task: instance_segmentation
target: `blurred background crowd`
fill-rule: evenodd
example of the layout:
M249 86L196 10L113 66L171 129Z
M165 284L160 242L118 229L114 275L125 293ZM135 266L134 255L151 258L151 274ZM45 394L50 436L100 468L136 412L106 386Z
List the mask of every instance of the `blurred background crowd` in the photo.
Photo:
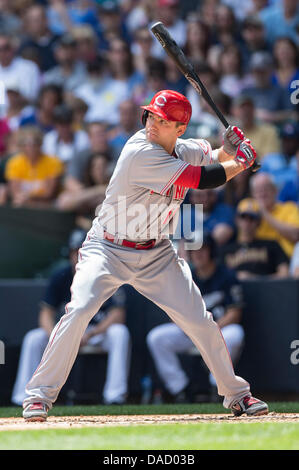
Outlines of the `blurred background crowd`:
M191 121L183 138L205 138L216 148L222 145L223 126L205 102L185 79L150 32L150 25L161 20L192 63L215 102L231 124L239 125L256 149L262 167L256 174L248 169L217 190L189 191L186 203L203 205L203 228L207 237L202 250L186 252L183 243L178 243L179 252L192 266L194 278L204 295L220 290L228 295L210 308L222 328L239 324L242 302L227 294L237 282L262 276L273 278L299 278L299 50L299 6L296 0L0 0L0 206L14 208L41 208L76 214L76 227L84 233L90 228L97 207L103 201L106 188L123 146L136 131L142 128L140 105L148 104L155 93L162 89L173 89L187 96L193 108ZM46 341L53 327L53 314L59 302L67 302L74 266L73 260L63 275L67 277L64 285L55 281L56 274L48 281L51 295L46 296L40 315L41 339ZM172 386L165 378L168 374L158 362L155 351L161 351L160 357L166 357L163 339L173 335L173 344L178 344L175 328L165 335L159 330L148 337L148 346L169 392L176 394L186 388L186 378L182 374L180 385ZM235 328L226 338L232 355L237 357L243 341L243 332ZM24 384L41 357L39 352L18 386L22 396L14 403L22 403ZM79 235L80 242L68 248L76 253L82 241ZM45 304L50 313L45 326ZM234 271L236 278L231 278L226 269ZM191 347L182 340L182 349Z

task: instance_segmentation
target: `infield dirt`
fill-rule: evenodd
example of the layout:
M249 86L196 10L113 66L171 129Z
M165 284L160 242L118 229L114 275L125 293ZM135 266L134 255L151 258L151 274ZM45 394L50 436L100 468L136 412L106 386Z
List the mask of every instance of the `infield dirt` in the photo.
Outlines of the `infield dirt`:
M46 422L41 423L39 422L26 422L21 418L0 418L0 431L17 430L70 428L114 426L120 426L137 425L183 423L187 424L192 423L206 423L227 422L231 423L250 422L290 422L295 423L299 422L299 413L278 413L272 412L267 415L254 417L242 416L237 418L229 414L204 414L160 415L125 415L87 416L67 416L61 417L49 416Z

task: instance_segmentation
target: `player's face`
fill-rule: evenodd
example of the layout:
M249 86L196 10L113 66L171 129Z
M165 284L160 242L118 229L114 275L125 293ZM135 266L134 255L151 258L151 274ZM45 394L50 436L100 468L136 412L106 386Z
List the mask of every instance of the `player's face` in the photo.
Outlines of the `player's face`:
M186 127L185 125L178 126L176 122L170 121L165 120L150 111L146 123L146 136L149 141L160 145L167 151L170 153L173 149L177 138L181 136L184 132Z

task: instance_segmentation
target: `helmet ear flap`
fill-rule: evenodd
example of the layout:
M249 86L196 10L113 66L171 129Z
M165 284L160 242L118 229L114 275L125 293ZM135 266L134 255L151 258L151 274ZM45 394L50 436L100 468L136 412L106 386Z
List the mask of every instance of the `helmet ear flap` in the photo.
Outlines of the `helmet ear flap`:
M146 123L148 116L149 112L146 110L144 110L142 116L142 123L144 127L146 124Z

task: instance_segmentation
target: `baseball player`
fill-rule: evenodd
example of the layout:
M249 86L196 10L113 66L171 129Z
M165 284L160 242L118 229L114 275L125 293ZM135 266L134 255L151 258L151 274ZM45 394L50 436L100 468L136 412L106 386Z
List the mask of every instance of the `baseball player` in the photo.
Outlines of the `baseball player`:
M231 360L219 328L206 307L199 289L193 281L189 266L183 259L179 258L168 236L175 228L179 209L189 188L201 189L220 186L252 165L256 157L256 152L238 128L230 127L224 134L224 146L214 151L206 140L181 139L190 120L192 109L186 97L172 90L163 90L155 94L148 106L142 106L144 128L136 133L128 140L121 153L107 189L105 199L79 252L78 261L71 289L71 300L65 309L65 314L53 330L41 361L26 388L27 396L23 404L23 417L27 420L43 421L67 378L77 354L83 334L90 320L105 301L123 284L130 284L139 292L159 306L187 335L199 350L206 364L215 378L219 395L224 397L223 405L235 414L260 415L268 412L267 404L252 397L249 383L242 378L235 375Z

